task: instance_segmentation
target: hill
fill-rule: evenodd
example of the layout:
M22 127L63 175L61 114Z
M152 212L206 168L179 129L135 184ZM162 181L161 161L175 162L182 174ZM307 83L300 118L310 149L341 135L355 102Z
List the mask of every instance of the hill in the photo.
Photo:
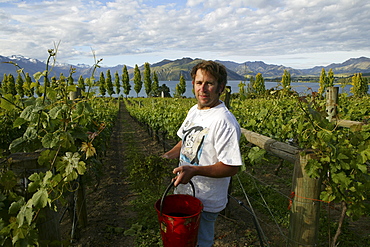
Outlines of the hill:
M351 58L342 63L333 63L327 66L316 66L310 69L296 69L281 65L267 64L262 61L249 61L242 63L238 63L231 61L225 61L215 60L221 63L227 68L229 80L242 80L247 76L255 75L261 73L264 78L281 78L285 70L289 71L292 77L315 77L319 76L323 68L327 71L333 69L335 76L349 76L357 73L370 74L370 58L364 57L359 58ZM157 63L151 64L151 72L156 72L160 81L177 81L182 74L186 80L191 80L190 73L193 66L203 59L198 58L194 59L187 57L175 60L171 60L165 59ZM17 69L22 68L31 75L35 73L46 69L46 63L36 59L28 58L18 55L7 57L0 55L0 78L5 74L17 75ZM49 65L52 69L49 76L58 76L62 73L68 76L72 67L76 70L74 77L76 81L81 74L84 77L91 76L92 70L92 66L81 64L75 65L54 63L50 62ZM99 76L100 72L105 72L109 69L112 75L117 71L121 76L123 65L117 65L113 67L101 67L96 69L95 77ZM128 66L130 78L133 78L133 68ZM142 71L144 70L144 64L138 68ZM18 67L14 66L14 62Z

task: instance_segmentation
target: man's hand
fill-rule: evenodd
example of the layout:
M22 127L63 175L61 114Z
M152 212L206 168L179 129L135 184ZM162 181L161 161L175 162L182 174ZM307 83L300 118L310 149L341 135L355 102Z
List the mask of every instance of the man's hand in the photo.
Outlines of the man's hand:
M176 179L174 186L176 186L181 183L181 184L185 184L189 182L191 178L198 175L202 176L211 177L215 178L230 177L234 175L238 172L239 168L239 166L233 166L227 165L221 162L217 162L216 164L207 166L198 166L186 165L178 167L173 170L173 173L178 175L174 178Z
M173 171L173 173L178 175L174 178L175 180L174 184L175 188L178 184L186 184L190 181L192 177L196 175L196 166L183 165L185 166L176 167Z

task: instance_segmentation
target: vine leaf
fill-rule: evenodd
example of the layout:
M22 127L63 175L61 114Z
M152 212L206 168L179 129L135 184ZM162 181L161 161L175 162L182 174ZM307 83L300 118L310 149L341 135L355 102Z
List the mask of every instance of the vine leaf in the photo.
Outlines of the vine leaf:
M82 175L86 170L86 166L84 162L80 160L80 154L77 152L73 153L71 152L67 152L64 157L62 157L61 161L65 166L64 174L63 174L67 179L67 180L71 181L77 178L79 176L77 175Z
M13 99L14 97L10 94L5 94L7 95L3 95L0 102L0 107L6 110L11 111L15 109L15 105L11 103L15 100Z
M32 204L37 208L42 208L46 207L46 206L48 202L48 193L46 189L44 188L42 188L37 191L37 192L33 194L32 199ZM31 210L32 212L32 209Z
M93 146L92 143L82 142L81 151L85 152L86 154L86 159L95 155L96 154L96 150Z
M24 220L26 220L26 223L29 225L31 225L34 212L32 208L32 200L29 200L28 202L21 207L19 212L18 213L17 218L17 222L19 225L20 226L24 225Z
M262 160L263 159L266 152L266 150L264 149L262 149L258 147L253 147L248 154L248 157L252 163L256 163Z

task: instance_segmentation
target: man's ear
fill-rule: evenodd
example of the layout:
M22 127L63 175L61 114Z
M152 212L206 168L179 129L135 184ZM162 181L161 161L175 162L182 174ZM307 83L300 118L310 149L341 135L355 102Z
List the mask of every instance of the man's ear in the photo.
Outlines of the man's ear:
M219 88L220 89L219 92L220 96L225 89L225 85L223 84L221 84Z

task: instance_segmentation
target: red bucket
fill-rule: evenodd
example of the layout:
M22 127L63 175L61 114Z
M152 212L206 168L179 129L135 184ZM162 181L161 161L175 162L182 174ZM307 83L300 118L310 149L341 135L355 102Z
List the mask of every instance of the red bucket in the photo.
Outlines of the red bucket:
M161 235L164 247L195 247L197 243L198 230L200 221L200 214L203 208L203 205L201 201L193 196L181 194L166 195L175 182L172 182L168 187L160 200L155 203L155 208L157 212ZM190 180L193 190L193 194L195 195L194 184Z

